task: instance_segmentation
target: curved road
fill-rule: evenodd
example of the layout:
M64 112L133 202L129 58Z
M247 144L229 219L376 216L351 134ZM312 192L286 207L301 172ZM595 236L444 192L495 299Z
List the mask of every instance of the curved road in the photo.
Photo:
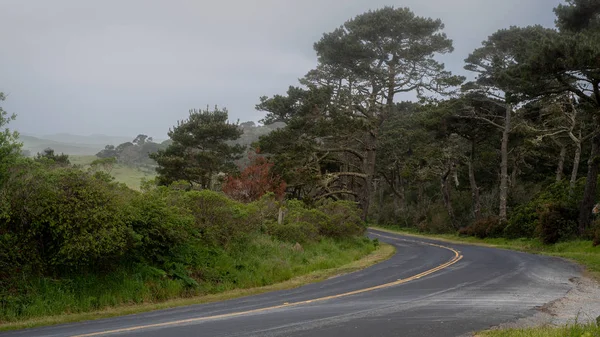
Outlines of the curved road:
M275 292L221 302L177 308L115 318L11 332L0 336L147 336L151 337L190 336L324 336L328 337L377 336L460 336L533 314L536 308L563 296L573 287L569 279L580 275L578 266L560 259L491 248L445 243L370 230L368 235L396 246L397 252L391 259L366 269L295 289Z

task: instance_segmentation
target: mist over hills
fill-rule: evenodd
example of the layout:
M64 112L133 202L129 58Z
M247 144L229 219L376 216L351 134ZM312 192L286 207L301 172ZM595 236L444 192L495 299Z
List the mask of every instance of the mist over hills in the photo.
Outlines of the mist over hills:
M23 150L27 150L33 155L47 148L52 148L58 153L63 153L71 155L95 155L107 145L118 145L122 143L132 141L136 135L130 137L120 136L112 136L100 134L95 134L87 136L63 133L48 135L37 135L22 133L19 138L23 144Z

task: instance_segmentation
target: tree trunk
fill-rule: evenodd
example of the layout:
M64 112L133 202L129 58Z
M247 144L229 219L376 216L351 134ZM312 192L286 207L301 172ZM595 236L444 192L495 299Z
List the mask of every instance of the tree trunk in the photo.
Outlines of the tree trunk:
M377 186L378 190L377 189L379 199L378 204L378 209L377 224L381 224L382 222L382 215L384 207L384 194L383 181L380 179Z
M468 171L472 197L473 207L473 212L475 220L480 219L481 213L481 207L479 189L476 180L473 165L475 150L475 142L476 141L472 140L471 147L471 152L470 157L468 161Z
M570 182L570 191L573 191L574 188L577 180L579 166L580 166L582 147L581 141L577 143L576 144L575 153L573 165Z
M592 148L590 157L588 163L588 171L584 193L580 209L579 220L579 232L581 236L588 227L591 222L594 205L596 201L598 175L600 172L600 135L597 135L592 138Z
M424 190L424 182L422 181L418 181L417 184L418 184L417 189L417 205L418 207L422 207L424 196L423 198Z
M499 214L500 221L505 222L507 219L507 208L508 186L508 147L509 137L511 126L512 105L507 104L506 109L504 126L502 135L501 152L501 162L500 191Z
M453 210L452 203L450 197L450 187L448 182L449 178L452 168L450 167L441 177L441 190L443 202L446 208L451 221L452 225L455 226L455 215Z
M362 217L363 221L366 221L368 216L372 195L372 186L373 178L375 171L376 152L375 148L376 144L376 136L371 132L368 137L366 154L363 161L363 171L366 176L364 180L363 192L360 198L360 202L363 212Z
M558 162L556 174L556 182L558 182L562 181L564 175L563 170L564 172L564 166L567 149L565 145L561 143L561 149Z

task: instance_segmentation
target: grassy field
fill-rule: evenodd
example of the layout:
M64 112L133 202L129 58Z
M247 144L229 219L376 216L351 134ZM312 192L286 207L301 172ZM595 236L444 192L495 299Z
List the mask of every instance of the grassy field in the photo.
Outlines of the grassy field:
M208 282L201 282L198 288L188 289L178 280L160 277L148 270L125 271L100 277L94 276L85 276L65 282L48 279L39 280L34 284L27 285L33 288L30 298L23 298L20 305L15 308L20 312L2 312L0 316L0 331L9 330L111 317L187 305L212 302L278 290L295 288L305 284L321 281L333 276L359 270L387 259L393 255L395 250L391 245L382 244L378 247L368 240L358 239L335 241L327 238L318 243L308 244L300 251L287 244L261 236L235 254L220 257L217 268L227 268L227 264L243 262L253 268L235 269L230 281Z
M119 164L117 164L110 173L117 181L125 184L132 189L139 190L141 181L143 178L148 179L153 179L157 174L147 172L139 169ZM81 165L85 168L88 168L90 163L98 157L91 155L74 155L69 157L72 164Z
M554 245L544 245L539 239L519 239L491 238L481 239L473 237L467 237L454 234L431 234L423 235L412 229L401 228L397 227L372 227L377 229L386 230L409 235L434 238L456 243L466 243L506 249L516 250L531 253L560 257L568 259L578 263L584 266L592 277L600 282L600 246L596 247L592 247L592 241L582 240L577 240L565 242L560 242Z

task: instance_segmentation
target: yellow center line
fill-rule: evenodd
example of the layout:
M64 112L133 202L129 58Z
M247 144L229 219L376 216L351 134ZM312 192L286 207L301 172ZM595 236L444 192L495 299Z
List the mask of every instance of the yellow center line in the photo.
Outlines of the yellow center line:
M161 323L143 325L126 328L116 329L77 335L71 337L88 337L135 331L149 328L153 328L177 325L195 322L235 317L250 314L285 308L329 300L363 293L398 285L421 278L446 268L460 261L463 257L458 251L450 247L424 242L396 238L376 233L372 233L377 236L394 240L411 242L433 246L449 250L455 254L453 258L445 263L416 275L403 279L388 283L339 294L302 301L290 303L286 302L284 304L257 309L217 315L179 320Z

